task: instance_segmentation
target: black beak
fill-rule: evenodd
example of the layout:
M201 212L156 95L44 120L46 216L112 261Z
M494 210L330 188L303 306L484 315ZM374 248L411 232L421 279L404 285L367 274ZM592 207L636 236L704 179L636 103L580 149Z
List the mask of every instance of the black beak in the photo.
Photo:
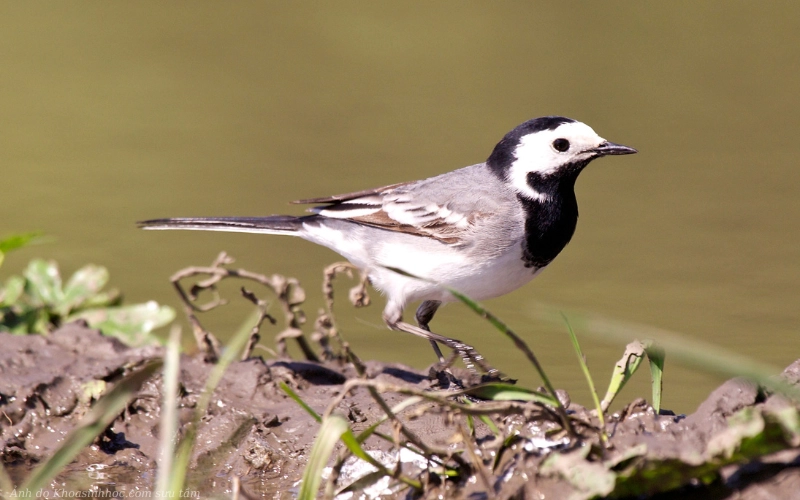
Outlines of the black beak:
M592 150L597 156L616 155L622 155L633 154L639 152L635 149L627 146L606 141L597 147Z

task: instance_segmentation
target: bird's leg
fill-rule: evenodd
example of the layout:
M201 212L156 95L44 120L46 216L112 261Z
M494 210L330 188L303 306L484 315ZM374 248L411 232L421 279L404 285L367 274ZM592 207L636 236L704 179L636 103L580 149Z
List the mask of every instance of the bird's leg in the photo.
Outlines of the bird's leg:
M417 310L415 316L419 327L426 331L431 332L428 325L438 309L441 305L441 301L430 300L422 302L422 303ZM441 364L444 364L446 361L438 345L434 340L429 340Z
M436 341L430 339L430 343L440 361L430 369L429 375L432 379L436 380L439 386L444 388L455 387L459 389L464 389L463 382L452 374L449 370L456 358L459 354L454 349L448 359L445 359ZM415 315L418 326L424 330L430 333L429 323L440 306L442 302L433 300L423 301L417 310Z
M470 370L475 371L475 364L479 368L491 378L498 378L501 373L486 363L483 357L473 347L458 340L440 335L402 321L402 308L389 303L383 313L383 318L388 327L393 330L406 332L426 339L433 343L438 343L443 344L457 352Z

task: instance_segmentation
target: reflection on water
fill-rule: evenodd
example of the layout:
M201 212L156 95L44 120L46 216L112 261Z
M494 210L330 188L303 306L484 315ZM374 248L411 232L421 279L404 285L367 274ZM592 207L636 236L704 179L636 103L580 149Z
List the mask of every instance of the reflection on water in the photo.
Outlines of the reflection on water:
M572 391L574 401L589 402L564 330L531 319L526 311L534 299L679 331L783 367L799 355L797 285L800 276L797 142L800 40L795 3L779 7L714 2L681 7L615 3L586 6L440 3L433 5L314 4L300 7L267 3L138 4L96 4L80 10L57 4L6 4L0 23L4 52L0 161L2 165L2 233L42 229L58 241L9 256L1 277L20 270L33 255L57 258L66 273L89 261L110 267L113 282L134 302L150 299L177 304L166 277L184 265L207 265L223 248L253 271L298 276L310 294L309 315L323 304L317 289L322 267L337 257L328 251L292 238L190 233L143 233L133 221L160 216L298 213L284 202L425 177L483 160L506 130L534 115L561 114L588 122L602 135L641 150L626 162L597 161L582 175L577 188L582 217L573 242L544 274L522 290L486 304L519 331L538 352L555 383ZM422 367L433 360L427 342L385 330L380 321L380 306L354 312L339 306L340 326L361 356L401 361ZM524 384L537 384L522 356L462 306L450 305L437 315L433 328L472 344ZM674 365L668 355L664 406L688 412L718 380ZM587 338L583 347L601 387L622 347ZM215 316L210 325L223 335L234 330L247 311L243 305ZM647 396L645 374L626 393Z

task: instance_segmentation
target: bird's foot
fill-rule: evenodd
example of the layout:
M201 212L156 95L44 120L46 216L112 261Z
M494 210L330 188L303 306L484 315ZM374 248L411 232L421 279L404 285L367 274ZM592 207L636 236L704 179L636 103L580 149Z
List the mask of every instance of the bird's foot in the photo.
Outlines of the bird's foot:
M453 373L453 368L449 366L445 366L441 363L437 363L430 367L428 375L438 389L445 390L461 390L465 389L465 381Z
M462 390L488 383L500 383L515 384L516 380L507 377L496 369L486 373L480 373L469 363L465 360L466 368L458 368L452 366L459 353L454 350L452 355L447 359L433 365L429 368L428 375L431 380L441 389L457 390Z

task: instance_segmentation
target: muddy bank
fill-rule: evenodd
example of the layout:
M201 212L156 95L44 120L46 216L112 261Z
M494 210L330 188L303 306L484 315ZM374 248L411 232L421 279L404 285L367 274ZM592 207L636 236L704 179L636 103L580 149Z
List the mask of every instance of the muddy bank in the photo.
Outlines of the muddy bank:
M436 453L436 457L460 473L457 478L444 480L439 465L405 448L400 454L392 443L371 436L364 447L391 470L400 459L402 474L422 481L424 497L513 498L586 498L612 488L618 494L646 494L664 489L666 484L680 488L655 498L792 498L800 493L800 449L790 421L793 409L781 398L767 395L748 383L733 380L722 385L690 416L658 415L642 400L635 401L606 421L610 444L604 447L595 428L599 421L580 405L568 405L579 435L571 437L561 430L557 418L533 403L520 403L505 415L494 417L496 432L474 418L474 429L463 414L431 404L416 404L398 415L405 429ZM284 381L321 414L341 392L344 382L358 377L352 365L254 358L231 365L220 385L199 428L188 489L203 499L231 492L233 476L240 479L240 494L254 498L290 498L295 492L319 425L278 387ZM0 336L0 454L13 479L18 482L39 462L50 455L91 406L92 401L144 360L162 356L158 348L133 349L74 323L46 336ZM52 484L52 490L118 492L118 496L133 497L153 488L159 439L161 380L159 376L148 382L115 423ZM381 385L383 398L391 408L409 397L386 389L404 387L417 390L440 389L424 374L396 364L366 363L368 378ZM183 356L181 360L180 423L188 424L211 367L200 358ZM365 388L356 388L336 406L335 412L345 417L356 434L386 415ZM345 486L373 469L351 457L340 470L337 486ZM370 486L370 493L398 493L393 482L386 479ZM793 364L783 376L794 385L800 381L800 363ZM401 429L387 421L378 430L401 441ZM753 449L775 451L753 459ZM398 494L413 496L410 489Z

